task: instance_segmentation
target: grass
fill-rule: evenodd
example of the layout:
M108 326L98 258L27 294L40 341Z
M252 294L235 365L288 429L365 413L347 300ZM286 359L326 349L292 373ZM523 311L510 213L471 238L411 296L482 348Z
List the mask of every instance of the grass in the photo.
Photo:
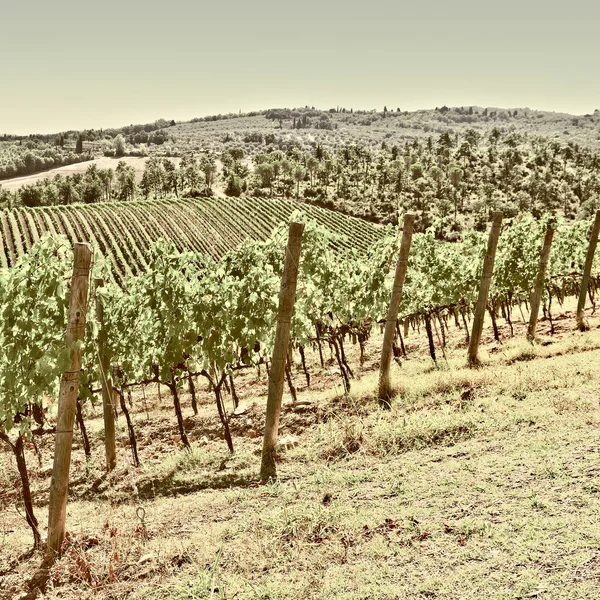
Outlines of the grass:
M69 506L68 523L73 542L44 598L150 599L154 600L339 598L344 600L375 599L582 599L600 596L600 446L599 437L600 331L566 334L549 345L529 345L513 339L484 354L484 369L466 368L463 348L448 349L448 362L432 368L432 361L415 357L394 370L398 391L391 410L380 410L373 395L377 373L367 369L353 384L352 396L341 399L331 387L322 392L301 391L300 400L315 400L315 407L301 417L288 408L282 423L283 432L298 435L298 442L279 452L279 480L263 487L257 484L260 438L238 436L236 455L229 457L220 439L194 446L193 452L160 453L155 462L143 460L140 470L126 468L125 449L120 457L121 470L108 480L100 495L83 486ZM27 536L26 526L8 510L2 511L3 531L14 529L18 536L0 535L3 553L16 555ZM0 592L11 598L36 561L30 561L0 583ZM135 513L139 505L145 509L144 524ZM37 516L44 522L44 505Z

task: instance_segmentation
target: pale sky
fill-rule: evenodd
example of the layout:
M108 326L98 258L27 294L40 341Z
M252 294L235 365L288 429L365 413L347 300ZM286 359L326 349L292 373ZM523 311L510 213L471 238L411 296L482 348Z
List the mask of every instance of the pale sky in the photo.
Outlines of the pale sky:
M70 129L112 127L153 121L159 118L183 120L211 114L297 106L370 108L399 107L403 110L466 105L530 108L584 114L600 107L600 2L581 1L504 0L492 3L487 0L428 0L408 2L401 0L276 2L272 0L203 2L132 0L25 2L0 0L0 133L44 133Z

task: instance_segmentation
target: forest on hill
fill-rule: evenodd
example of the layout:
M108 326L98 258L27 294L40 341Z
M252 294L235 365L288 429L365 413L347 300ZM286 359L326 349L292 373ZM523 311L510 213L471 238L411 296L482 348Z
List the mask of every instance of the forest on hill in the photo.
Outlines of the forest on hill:
M577 117L522 109L506 110L474 107L440 108L428 111L404 112L398 108L380 111L357 111L338 107L325 112L307 107L303 109L276 109L240 115L220 115L179 123L165 120L120 129L62 133L55 136L0 141L0 177L60 165L62 160L89 159L101 155L115 157L115 168L97 168L93 161L85 172L68 175L57 174L14 191L0 188L0 206L42 206L103 201L219 195L294 198L380 223L398 223L398 215L408 210L418 212L417 230L423 230L439 219L444 219L441 235L452 240L467 228L484 228L493 210L503 210L508 217L527 212L537 216L549 211L571 218L584 218L596 211L600 187L600 112ZM148 156L143 173L138 173L119 158L130 156ZM60 158L44 159L53 147Z

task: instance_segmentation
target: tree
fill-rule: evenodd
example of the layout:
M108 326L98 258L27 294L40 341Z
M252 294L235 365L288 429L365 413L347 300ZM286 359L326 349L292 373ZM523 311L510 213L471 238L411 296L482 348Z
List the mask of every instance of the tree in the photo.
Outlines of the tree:
M299 198L299 187L301 182L305 180L306 174L305 170L299 165L295 167L293 173L293 177L296 184L296 198Z
M110 201L111 195L111 189L114 173L112 169L108 168L109 169L98 169L98 177L102 183L104 190L104 201Z
M454 165L449 168L449 175L450 181L454 189L454 197L455 219L457 218L458 206L458 190L462 181L464 173L460 167Z
M83 151L83 138L82 134L78 134L75 151L77 154L81 154Z
M120 199L125 200L134 199L136 185L135 182L135 172L134 168L123 161L120 160L115 170L115 174L118 188L118 195Z
M116 157L120 157L124 156L125 152L125 140L122 134L120 134L116 136L115 141L115 155Z
M2 185L0 185L0 207L5 207L9 209L13 208L15 203L14 199L15 199L14 195L8 190L2 188Z
M162 160L156 157L151 157L146 163L141 183L142 188L146 197L152 192L155 200L165 190L167 175Z
M82 191L82 201L89 204L99 202L102 200L103 192L104 192L102 184L97 178L93 178L95 179L88 180L84 183Z
M271 189L273 180L275 175L273 165L270 163L259 163L256 168L256 173L259 179L260 187L267 188Z
M441 195L441 185L444 178L444 173L442 169L437 166L432 166L429 171L429 176L436 184L437 191L436 192L436 196L439 198Z
M318 162L315 156L309 155L306 159L306 168L309 174L310 182L310 186L312 189L313 185L314 175L318 166Z
M217 173L217 167L215 159L212 155L206 155L201 158L200 163L200 167L204 174L205 181L206 185L206 191L212 194L212 187L215 181Z
M238 197L245 191L245 183L243 179L232 173L227 180L227 184L225 190L225 194L229 196Z
M20 193L20 197L22 204L28 207L35 207L43 205L43 187L39 185L26 185L21 188Z
M74 188L72 178L67 176L63 178L58 176L56 183L58 188L59 194L59 199L61 204L69 204L73 202L74 194Z
M199 188L201 177L198 162L193 154L187 154L182 157L179 168L182 186L187 187L188 193L199 192Z
M229 153L234 160L238 161L244 158L245 154L244 149L239 147L229 148Z
M175 165L171 160L166 158L162 160L165 174L164 181L164 188L166 193L173 192L177 198L179 197L178 186L179 179L179 175Z

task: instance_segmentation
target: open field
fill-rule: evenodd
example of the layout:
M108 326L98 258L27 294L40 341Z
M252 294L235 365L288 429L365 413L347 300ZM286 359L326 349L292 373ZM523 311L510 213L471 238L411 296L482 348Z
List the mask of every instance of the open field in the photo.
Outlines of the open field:
M200 415L191 416L187 395L182 401L193 452L181 451L168 396L148 395L146 407L137 393L132 411L140 448L141 468L130 468L124 421L120 420L122 441L116 473L104 476L100 418L97 409L86 414L94 459L87 465L79 443L75 446L71 492L67 521L71 537L64 557L54 568L46 598L155 599L242 598L340 598L547 599L594 598L600 593L600 489L599 402L600 318L592 316L590 333L575 332L571 301L555 319L556 336L549 336L549 322L540 321L540 343L533 347L524 341L524 324L515 324L515 338L510 339L507 325L500 321L502 344L493 341L488 322L483 339L484 368L472 370L465 367L464 332L455 331L436 367L427 356L425 332L413 332L405 339L409 358L393 372L399 392L390 411L380 411L373 397L381 338L377 334L369 340L364 364L357 368L351 396L342 397L339 376L331 362L322 370L310 352L311 388L306 388L298 364L293 376L300 393L296 407L285 397L278 483L257 485L267 376L250 373L235 379L242 406L231 419L236 451L231 457L226 450L210 392L202 389ZM17 509L16 470L9 455L3 453L0 477L2 566L5 570L10 560L29 548L31 535ZM45 525L51 435L41 445L40 463L28 447L38 518ZM36 557L3 574L0 598L18 598L24 582L40 560ZM146 510L143 521L135 514L139 506Z
M148 157L142 157L126 156L120 158L102 157L49 170L40 172L30 175L8 179L0 181L0 185L5 189L12 191L17 190L25 185L29 185L41 180L54 178L57 174L64 177L80 173L85 173L92 164L99 169L115 169L119 161L123 160L128 165L132 166L135 170L137 183L141 180ZM175 158L172 160L177 164L180 160Z

